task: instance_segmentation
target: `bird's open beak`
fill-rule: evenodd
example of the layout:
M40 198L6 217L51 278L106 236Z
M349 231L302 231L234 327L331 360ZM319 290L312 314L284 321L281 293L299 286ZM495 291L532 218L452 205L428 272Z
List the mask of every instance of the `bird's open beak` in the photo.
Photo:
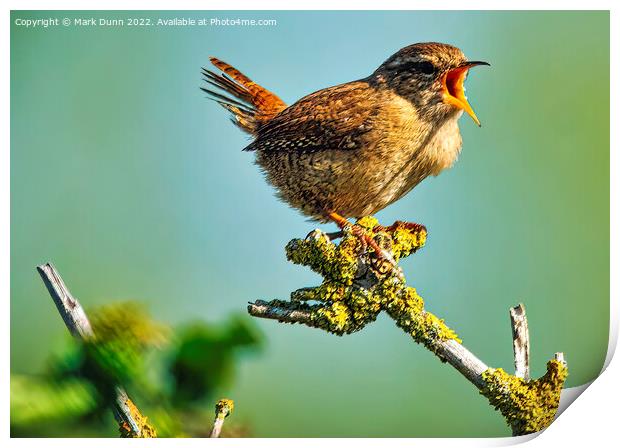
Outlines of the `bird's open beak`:
M444 102L452 105L467 112L478 126L482 126L480 122L472 108L468 102L464 92L465 92L464 83L469 69L474 66L481 65L491 65L486 62L480 61L468 61L450 70L443 75L442 81Z

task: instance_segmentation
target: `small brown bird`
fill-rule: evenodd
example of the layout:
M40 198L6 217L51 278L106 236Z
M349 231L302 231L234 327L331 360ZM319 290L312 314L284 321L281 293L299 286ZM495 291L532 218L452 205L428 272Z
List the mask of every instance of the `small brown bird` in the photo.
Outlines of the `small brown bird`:
M439 43L418 43L404 48L393 55L368 77L317 91L288 106L276 95L255 83L230 65L216 58L210 58L213 65L224 73L218 74L203 68L206 82L226 92L229 96L205 88L201 88L231 113L233 122L256 139L243 150L256 152L256 162L262 169L269 183L275 187L279 197L308 216L321 222L334 221L342 228L350 224L345 218L358 218L375 213L403 196L429 175L436 175L453 164L458 157L462 142L457 121L465 110L479 126L479 121L465 96L463 83L471 66L490 64L479 61L468 61L461 50L453 46ZM377 251L375 241L366 241Z

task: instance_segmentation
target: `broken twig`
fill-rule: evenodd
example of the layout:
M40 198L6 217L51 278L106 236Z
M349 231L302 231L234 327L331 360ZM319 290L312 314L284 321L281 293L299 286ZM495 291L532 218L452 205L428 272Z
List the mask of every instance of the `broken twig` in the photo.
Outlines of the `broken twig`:
M526 382L530 380L530 346L528 324L524 305L520 304L510 309L510 314L512 331L515 371L515 377L523 378Z
M210 438L218 438L220 435L226 417L230 415L234 408L234 404L233 400L227 399L221 399L216 403L215 410L215 414L216 414L212 430L210 434Z
M78 340L86 342L95 340L95 335L89 320L78 300L72 295L58 272L51 263L46 263L36 267L65 324L72 336ZM114 406L112 410L119 427L122 436L135 438L146 437L157 437L154 429L146 422L146 418L142 415L121 386L115 388Z

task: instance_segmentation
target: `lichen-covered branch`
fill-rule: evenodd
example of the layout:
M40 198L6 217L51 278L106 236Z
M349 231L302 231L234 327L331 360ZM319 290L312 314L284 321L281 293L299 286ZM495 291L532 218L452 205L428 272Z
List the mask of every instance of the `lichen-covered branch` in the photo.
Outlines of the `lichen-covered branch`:
M234 408L234 404L233 400L229 399L221 399L216 403L215 410L215 417L213 426L212 430L210 434L210 438L219 438L226 417L227 417L232 413Z
M566 365L562 360L554 359L547 362L547 372L539 379L527 381L525 379L508 374L500 368L495 369L491 368L482 374L485 384L481 390L481 394L487 397L491 405L501 412L511 427L514 435L528 434L542 430L549 426L554 419L559 403L561 390L568 373Z
M147 417L143 415L137 407L122 388L117 387L116 400L116 404L113 410L115 418L119 426L119 430L121 438L154 438L158 436L155 429L147 420Z
M248 311L253 316L272 319L288 323L299 323L339 335L355 332L376 319L380 311L385 311L401 329L411 336L415 342L423 345L443 361L451 365L480 390L493 406L503 414L515 434L526 434L544 429L552 420L558 407L559 397L567 372L565 362L553 360L548 363L547 372L542 378L532 381L508 374L501 369L490 368L462 345L456 333L439 318L426 310L424 302L415 289L405 283L404 279L360 244L359 239L345 229L340 244L334 244L326 234L316 230L303 239L292 240L286 247L287 258L294 263L307 266L324 277L322 284L316 287L300 289L292 293L290 301L275 300L267 302L260 300L249 304ZM365 217L356 222L372 235L381 248L391 253L396 261L415 253L425 244L426 228L399 223L387 228L380 226L373 217Z
M96 339L90 322L79 301L73 297L57 270L51 263L46 263L36 267L70 333L77 339L84 342L91 342ZM141 438L156 437L156 430L147 422L147 418L143 416L122 387L116 386L115 391L113 413L118 424L121 437Z

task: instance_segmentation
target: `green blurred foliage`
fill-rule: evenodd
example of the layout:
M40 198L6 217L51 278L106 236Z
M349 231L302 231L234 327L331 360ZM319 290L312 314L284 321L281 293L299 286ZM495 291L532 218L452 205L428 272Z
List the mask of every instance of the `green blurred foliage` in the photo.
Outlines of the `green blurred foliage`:
M214 399L213 393L219 388L230 383L234 376L237 353L242 349L248 349L253 350L261 347L262 341L261 337L253 323L243 316L235 316L222 326L210 326L203 323L197 323L182 329L179 333L179 342L171 358L170 372L173 378L173 391L172 396L175 402L180 405L198 402L206 398Z
M96 406L95 395L97 394L89 382L75 378L67 378L62 381L53 381L45 377L12 374L10 386L11 390L10 410L11 418L11 425L22 428L43 423L56 423L66 420L76 419L93 411Z
M133 303L120 303L102 307L94 315L91 322L96 339L83 345L85 364L83 368L87 371L89 377L95 378L95 383L104 386L108 390L102 390L102 396L110 396L111 388L118 383L127 385L144 380L146 368L145 357L149 350L162 345L166 339L164 327L151 321L143 308Z
M244 316L234 316L219 325L196 322L175 331L152 320L143 307L135 303L122 302L100 307L89 313L95 337L92 341L81 342L75 340L63 351L50 356L44 376L12 375L11 380L11 432L13 436L94 435L115 435L115 424L110 419L110 407L116 385L123 385L141 410L155 426L159 436L207 436L213 417L214 397L233 382L235 369L241 353L255 351L262 346L262 336L250 319ZM248 435L248 429L244 425L232 424L223 435ZM72 427L78 422L81 429L76 431Z

